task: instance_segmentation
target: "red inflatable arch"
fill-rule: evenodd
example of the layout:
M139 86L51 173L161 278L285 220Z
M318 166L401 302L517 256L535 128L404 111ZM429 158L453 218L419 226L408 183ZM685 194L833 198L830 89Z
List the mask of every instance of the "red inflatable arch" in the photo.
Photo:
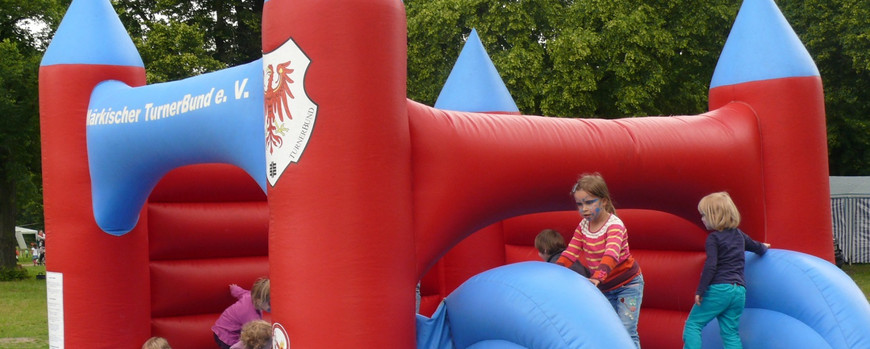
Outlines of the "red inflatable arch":
M413 348L415 343L414 286L422 278L422 313L431 313L440 300L471 275L503 264L537 259L532 247L533 238L542 228L556 228L568 236L579 221L567 192L580 173L598 171L606 177L647 282L640 327L644 347L676 348L703 261L703 233L696 210L697 200L713 191L728 190L745 215L743 229L758 240L832 260L831 223L827 181L826 139L821 81L818 76L783 78L716 87L710 91L710 112L701 115L613 120L586 120L454 112L435 109L406 99L406 21L401 1L267 1L264 6L263 52L270 52L291 38L311 60L304 89L320 107L304 159L289 166L267 196L245 172L231 165L206 164L181 167L165 176L151 194L135 228L123 237L103 233L93 219L84 121L90 93L100 81L115 79L136 87L145 84L144 67L44 65L40 74L41 116L48 270L62 277L62 315L53 317L55 339L67 347L134 348L151 335L166 336L175 348L212 348L210 325L232 300L226 286L234 282L248 288L259 275L272 278L272 321L286 328L294 348Z

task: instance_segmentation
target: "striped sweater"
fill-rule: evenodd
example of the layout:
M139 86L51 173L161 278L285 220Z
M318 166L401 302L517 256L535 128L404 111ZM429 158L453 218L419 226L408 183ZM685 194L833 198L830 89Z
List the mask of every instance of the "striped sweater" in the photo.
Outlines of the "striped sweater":
M589 230L589 222L584 219L578 225L568 246L559 259L558 263L567 267L578 262L586 266L592 273L591 278L600 281L599 288L603 291L613 290L627 283L642 272L632 256L629 249L627 232L624 224L615 214L611 214L606 223L597 231L593 232Z

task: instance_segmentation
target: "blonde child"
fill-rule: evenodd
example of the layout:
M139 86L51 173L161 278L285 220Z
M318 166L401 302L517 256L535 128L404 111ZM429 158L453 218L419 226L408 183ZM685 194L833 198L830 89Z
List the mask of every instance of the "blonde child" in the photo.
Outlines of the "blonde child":
M156 336L150 338L142 345L142 349L172 349L168 342L165 338Z
M543 261L555 264L567 246L563 237L558 231L551 229L543 229L536 237L534 243L540 257ZM570 268L579 274L588 278L590 274L588 269L580 263L573 263Z
M706 239L705 248L707 256L695 295L694 304L686 321L683 334L684 348L690 349L701 348L701 331L714 318L718 318L724 348L742 348L738 330L739 320L745 305L745 283L744 279L745 251L750 251L762 256L770 245L753 240L739 229L740 217L739 211L727 192L717 192L706 196L699 201L698 208L705 228L712 231Z
M237 298L236 302L225 309L221 315L216 321L212 328L215 341L219 348L228 349L239 341L243 325L251 321L262 319L262 311L270 312L270 281L266 278L259 278L253 285L250 292L234 284L230 286L230 291L233 296Z
M230 349L267 349L271 348L272 342L272 334L271 325L267 322L263 320L255 320L247 323L243 326L240 337L240 341L233 345Z
M636 346L640 349L640 343L637 328L643 294L644 282L640 267L630 253L626 227L616 214L606 183L599 173L581 175L571 191L572 195L582 219L575 231L569 245L557 260L558 264L568 267L578 263L585 265L591 272L590 281L600 289L611 304Z

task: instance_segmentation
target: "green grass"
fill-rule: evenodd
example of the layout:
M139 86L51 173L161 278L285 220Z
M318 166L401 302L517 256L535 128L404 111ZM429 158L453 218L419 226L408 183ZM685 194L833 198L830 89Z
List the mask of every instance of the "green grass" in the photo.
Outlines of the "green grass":
M35 275L40 272L45 272L45 266L27 266L30 277L25 280L0 282L0 309L4 309L0 318L0 349L37 349L48 348L47 304L46 293L46 280L36 280ZM28 260L26 265L33 265Z
M842 268L855 282L863 292L866 298L870 301L870 264L845 264Z
M40 272L45 272L45 266L28 266L27 269L31 277L27 280L0 282L0 309L4 309L0 315L0 349L41 349L48 348L48 338L46 292L45 280L36 280L35 275ZM843 270L853 279L869 300L870 298L870 264L843 265ZM23 265L32 265L29 260L21 263Z

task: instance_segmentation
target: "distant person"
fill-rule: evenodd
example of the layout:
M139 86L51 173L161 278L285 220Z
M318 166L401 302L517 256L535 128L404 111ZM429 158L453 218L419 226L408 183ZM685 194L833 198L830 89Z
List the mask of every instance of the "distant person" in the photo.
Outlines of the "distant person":
M269 349L272 345L272 332L271 325L267 322L263 320L254 320L245 324L242 328L239 342L230 347L232 349Z
M38 247L39 255L37 262L38 265L45 265L46 252L45 254L46 247L44 245Z
M706 196L699 201L698 208L705 228L712 231L708 236L705 243L706 259L698 286L695 293L694 304L686 321L683 334L684 348L689 349L701 348L701 331L714 318L718 319L723 344L725 349L742 348L738 327L745 304L746 293L744 276L745 260L745 250L761 255L765 254L770 245L753 240L738 228L741 219L738 209L727 192L717 192Z
M238 300L228 307L224 311L212 327L215 341L219 348L228 349L239 341L243 325L251 321L262 319L262 311L271 312L270 299L270 280L267 278L261 278L254 282L250 292L234 284L230 285L230 292Z
M45 242L46 236L44 231L40 229L36 235L36 240L38 248L39 247L43 247L45 246Z
M142 345L141 349L172 349L168 342L165 338L156 336L150 338Z
M643 294L644 282L640 267L631 254L629 248L627 229L622 221L618 218L607 186L602 176L597 173L582 175L570 192L583 219L575 230L568 246L556 263L569 267L579 262L587 267L592 274L589 279L593 284L599 288L611 304L636 346L641 348L637 328Z
M33 266L39 265L38 264L39 254L39 250L35 242L31 242L31 255Z
M557 231L553 229L543 229L536 237L534 243L540 257L543 261L551 263L556 263L567 246L564 237ZM569 268L581 275L587 278L591 275L588 269L580 263L573 263Z

